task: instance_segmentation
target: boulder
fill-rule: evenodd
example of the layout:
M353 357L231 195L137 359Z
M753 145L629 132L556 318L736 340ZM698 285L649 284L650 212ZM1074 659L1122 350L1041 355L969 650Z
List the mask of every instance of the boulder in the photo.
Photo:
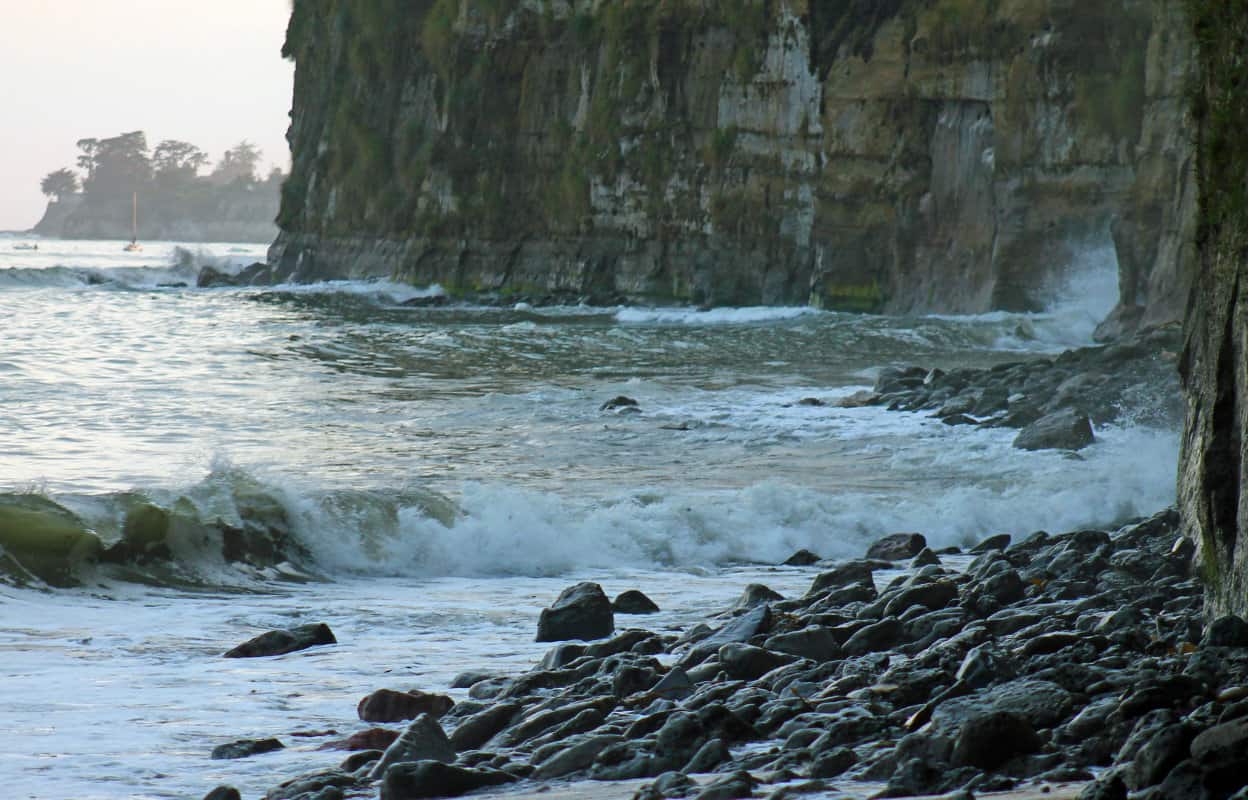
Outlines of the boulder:
M364 697L358 704L357 710L360 720L370 722L392 722L412 719L422 714L427 713L440 718L452 708L454 702L449 696L427 693L417 690L410 690L406 692L387 689L380 689Z
M449 738L450 743L458 751L467 751L479 748L501 731L521 712L523 706L518 703L504 702L490 707L467 718L456 727Z
M636 400L627 396L621 395L613 398L603 403L600 407L600 411L618 411L624 409L638 410L639 403Z
M465 768L433 760L420 760L394 764L387 769L382 777L379 798L383 800L409 800L413 798L430 798L459 796L481 788L514 782L518 778L505 772L486 768Z
M267 738L263 739L243 739L214 747L209 756L213 759L235 759L247 757L284 748L283 744L275 738Z
M970 718L962 724L956 737L951 762L957 766L973 766L983 770L992 770L1013 757L1039 751L1042 741L1029 722L1022 717L1009 711L998 711Z
M238 790L231 786L223 785L219 785L204 796L203 800L241 800L241 796Z
M1058 449L1079 450L1093 443L1095 439L1089 417L1071 410L1064 410L1044 416L1025 427L1013 442L1013 447L1028 450Z
M290 629L273 630L261 634L227 651L223 656L229 658L246 658L279 655L297 651L318 645L335 644L337 641L329 627L325 622L298 626Z
M873 587L873 570L871 565L864 561L852 561L839 565L833 569L817 575L808 591L809 596L819 594L831 589L838 589L852 585Z
M765 640L764 647L769 650L812 660L821 663L840 657L841 649L829 629L821 626L809 626L800 630L772 636Z
M613 606L598 583L584 582L565 589L551 607L541 610L536 641L541 642L561 641L572 639L588 640L604 638L611 635L614 629Z
M878 559L888 561L896 561L910 559L919 554L927 545L925 538L921 533L897 533L883 537L872 544L867 551L866 557L870 559Z
M727 643L718 650L718 659L722 668L732 679L753 680L778 667L793 663L797 658L788 654L777 653L758 647L743 643Z
M612 602L612 608L615 613L628 614L649 614L659 612L660 608L649 597L639 590L628 590L618 595Z
M816 563L822 559L819 556L812 552L806 549L800 549L793 554L782 563L787 566L809 566Z
M423 714L411 723L405 731L388 747L371 772L370 779L376 779L382 777L390 766L401 762L424 761L452 762L456 757L456 751L443 730L434 717L428 714Z
M783 596L765 585L757 583L752 583L747 585L733 608L738 609L748 609L761 604L783 600Z

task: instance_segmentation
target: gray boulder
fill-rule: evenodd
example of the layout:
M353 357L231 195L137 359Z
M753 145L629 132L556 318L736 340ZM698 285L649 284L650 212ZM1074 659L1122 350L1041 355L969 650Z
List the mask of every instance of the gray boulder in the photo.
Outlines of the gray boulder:
M604 638L611 635L614 629L613 606L598 583L583 582L563 590L554 604L540 613L536 642L560 641L574 639L588 640Z
M380 800L408 800L412 798L430 798L458 796L477 789L513 782L517 777L498 770L483 768L469 769L432 760L423 760L413 762L397 763L386 770L380 789Z
M628 614L648 614L660 612L659 606L640 590L628 590L618 595L612 602L612 608L615 613Z
M334 644L337 640L327 624L315 623L292 628L265 632L227 651L223 656L229 658L243 658L279 655L293 652L317 645Z
M1013 442L1013 447L1028 450L1057 449L1079 450L1093 443L1095 439L1090 421L1086 415L1070 410L1065 410L1043 416L1023 429Z
M456 757L456 751L443 730L434 717L428 714L422 714L388 747L371 772L371 779L381 778L390 766L396 763L428 760L443 762L453 762Z
M889 561L896 561L910 559L919 554L928 545L923 534L915 533L897 533L883 537L872 544L869 548L866 555L867 559L877 559Z

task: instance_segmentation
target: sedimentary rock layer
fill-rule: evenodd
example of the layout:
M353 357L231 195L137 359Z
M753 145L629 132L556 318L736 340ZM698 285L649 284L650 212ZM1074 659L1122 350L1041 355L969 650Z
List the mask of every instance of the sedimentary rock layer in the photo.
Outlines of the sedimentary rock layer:
M1184 93L1192 62L1191 41L1180 4L1163 0L969 2L965 0L906 0L812 3L807 0L646 0L631 3L584 0L429 0L405 3L296 0L284 52L297 63L291 129L293 161L270 259L281 276L299 278L387 276L464 291L720 304L805 303L836 309L963 312L1037 308L1090 248L1114 242L1121 273L1121 306L1107 334L1180 317L1195 204Z

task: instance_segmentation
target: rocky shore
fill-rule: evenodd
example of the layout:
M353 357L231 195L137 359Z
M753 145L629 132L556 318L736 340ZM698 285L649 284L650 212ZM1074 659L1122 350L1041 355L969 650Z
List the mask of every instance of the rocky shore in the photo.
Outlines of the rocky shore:
M737 606L677 637L634 627L616 630L617 612L597 584L577 584L544 612L539 638L562 638L530 672L510 676L464 673L449 688L468 688L468 700L425 691L380 690L360 701L360 729L329 746L353 751L337 766L282 782L265 796L269 800L444 797L501 785L533 791L570 780L639 781L635 798L837 795L856 782L876 782L881 797L1021 790L1047 794L1051 787L1086 781L1080 798L1227 798L1246 791L1246 622L1233 616L1202 624L1202 587L1190 572L1192 548L1177 530L1178 515L1171 509L1117 529L993 536L966 551L928 549L922 534L896 534L873 545L864 558L844 563L812 562L812 587L801 597L783 598L760 584L747 585ZM228 786L208 796L230 797Z
M788 598L761 584L747 585L735 606L679 635L646 629L650 600L633 590L612 601L593 582L572 585L541 613L536 639L555 643L539 664L519 676L466 671L448 687L384 687L359 701L359 729L323 746L352 752L336 766L288 780L269 790L265 800L320 800L374 796L387 800L500 792L636 798L839 797L977 796L1012 791L1016 797L1078 797L1085 800L1246 797L1247 625L1240 617L1203 618L1203 588L1176 509L1102 530L996 532L973 547L932 550L921 533L898 533L874 543L860 559L835 564L802 550L784 563L812 574L808 591ZM1019 445L1081 449L1095 426L1126 416L1175 424L1175 326L1145 332L1127 342L982 370L883 370L874 391L854 401L935 414L950 423L1020 427ZM244 757L274 747L272 740L230 743L229 752ZM299 637L295 630L269 636L285 653ZM1051 426L1049 441L1037 427L1056 417L1082 424ZM298 646L334 641L327 630ZM230 787L217 787L208 798L236 797ZM258 637L246 652L264 656ZM458 702L442 692L468 690Z

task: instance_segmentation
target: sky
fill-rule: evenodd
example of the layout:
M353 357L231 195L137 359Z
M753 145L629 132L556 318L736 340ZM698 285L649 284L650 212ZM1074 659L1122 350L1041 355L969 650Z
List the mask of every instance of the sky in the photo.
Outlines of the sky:
M27 230L39 220L47 201L38 188L45 174L62 167L76 168L77 140L89 137L101 138L143 129L150 147L167 138L188 141L206 151L214 164L226 149L246 138L262 150L263 173L275 165L287 170L290 158L285 140L294 66L279 55L290 10L286 0L0 0L0 230Z

